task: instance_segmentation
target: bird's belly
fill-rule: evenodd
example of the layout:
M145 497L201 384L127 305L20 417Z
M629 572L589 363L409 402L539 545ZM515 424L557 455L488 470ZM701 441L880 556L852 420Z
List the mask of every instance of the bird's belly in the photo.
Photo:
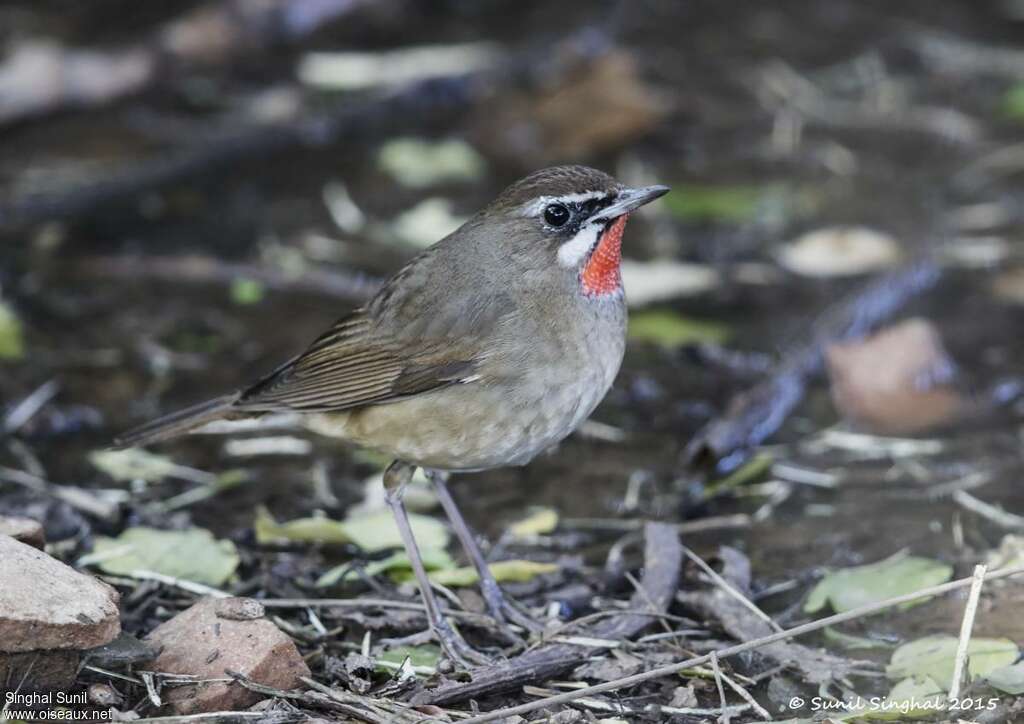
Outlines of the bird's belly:
M400 401L342 413L318 414L309 417L308 427L318 433L341 438L420 466L452 471L470 471L525 464L538 454L563 439L585 420L604 396L618 368L617 362L613 369L596 368L556 382L537 382L546 375L536 375L533 379L501 384L471 383L453 386Z

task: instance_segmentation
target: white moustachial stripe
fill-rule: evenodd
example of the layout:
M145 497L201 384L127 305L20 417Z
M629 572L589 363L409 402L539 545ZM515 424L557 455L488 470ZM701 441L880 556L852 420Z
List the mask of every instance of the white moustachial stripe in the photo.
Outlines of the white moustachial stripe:
M598 241L598 235L602 227L601 223L586 224L571 240L562 244L559 248L557 254L558 263L563 267L570 268L578 266Z

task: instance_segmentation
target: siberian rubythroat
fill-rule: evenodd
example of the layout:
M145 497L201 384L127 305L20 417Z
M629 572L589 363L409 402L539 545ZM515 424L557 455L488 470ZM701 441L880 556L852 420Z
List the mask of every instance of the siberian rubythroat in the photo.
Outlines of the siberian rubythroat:
M533 622L504 598L448 491L445 473L476 471L526 463L576 430L603 398L619 370L625 346L626 308L620 270L622 233L629 213L669 191L665 185L628 189L604 172L582 166L561 166L538 171L509 186L493 202L392 276L368 303L342 318L303 352L251 386L143 425L117 439L118 446L148 444L194 430L209 422L277 411L300 411L309 429L382 452L395 459L385 474L387 496L415 572L432 630L450 657L460 662L480 659L446 620L431 590L402 503L402 493L417 465L425 469L455 530L480 575L482 591L492 617L530 627Z

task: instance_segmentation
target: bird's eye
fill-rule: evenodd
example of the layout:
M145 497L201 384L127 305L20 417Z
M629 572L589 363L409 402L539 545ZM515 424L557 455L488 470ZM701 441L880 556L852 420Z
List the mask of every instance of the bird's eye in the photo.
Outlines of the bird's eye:
M562 204L555 203L547 206L544 210L544 219L547 224L552 227L560 227L569 221L570 214L569 210Z

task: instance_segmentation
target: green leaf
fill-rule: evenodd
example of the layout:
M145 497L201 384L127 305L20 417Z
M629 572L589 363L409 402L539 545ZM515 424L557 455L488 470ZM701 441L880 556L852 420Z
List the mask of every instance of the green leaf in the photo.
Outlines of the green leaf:
M397 526L390 511L382 511L346 520L344 524L353 542L364 550L372 552L389 548L399 547L403 545ZM443 523L432 517L410 513L409 518L414 537L421 549L442 549L447 546L449 539L448 529Z
M887 697L875 706L870 699L862 710L853 711L842 720L869 721L903 721L928 717L943 711L946 706L946 693L939 684L928 676L906 678L895 685Z
M993 669L983 676L986 682L995 689L1014 696L1024 694L1024 661Z
M525 518L509 526L509 534L516 539L527 539L551 533L557 527L559 519L558 512L552 508L540 508Z
M408 658L412 666L436 668L441 658L441 649L432 643L419 646L397 646L389 649L377 656L377 660L391 663L398 667ZM392 670L388 668L383 670Z
M295 542L306 543L345 544L353 542L343 523L326 517L309 517L278 523L264 506L259 506L256 511L254 530L257 542L261 544Z
M724 478L708 483L704 492L705 499L709 499L753 482L768 472L774 462L774 457L770 453L760 452Z
M0 360L17 360L24 358L25 350L21 323L11 307L4 303L0 302Z
M726 186L680 185L674 184L671 192L664 197L664 201L669 211L678 218L688 221L719 221L737 223L751 220L756 214L765 192L763 188L755 186Z
M480 178L485 169L484 160L472 146L458 139L431 141L414 138L400 138L384 143L378 155L378 166L402 184L414 188L425 188L441 182L460 181L470 181Z
M233 281L231 285L230 292L231 298L234 303L240 305L251 305L259 303L265 297L265 287L263 283L257 280L248 278L238 278Z
M551 563L543 563L526 560L515 559L492 563L488 565L491 572L498 582L526 582L539 575L555 572L559 570L558 565ZM479 582L479 577L473 566L453 569L434 571L428 575L432 581L441 585L454 587L469 586Z
M221 585L230 578L239 564L239 556L233 543L228 540L218 540L209 531L199 528L191 528L180 531L167 531L144 527L133 527L127 529L116 538L101 537L96 539L93 553L82 560L82 564L95 563L105 572L115 575L126 575L138 570L151 571L173 577L213 586Z
M407 554L402 550L377 561L372 561L363 568L365 574L371 577L386 573L411 571L411 564ZM422 548L420 552L424 565L428 571L455 568L455 562L445 549ZM318 587L327 587L340 582L357 579L358 575L352 566L352 562L348 562L334 567L322 574L315 584Z
M141 448L129 448L121 450L100 450L91 452L88 456L89 461L98 469L115 480L122 482L127 482L139 479L154 483L167 477L175 477L203 484L215 484L218 479L217 475L174 463L169 457L151 453Z
M847 650L858 650L889 649L894 648L892 644L866 637L857 636L845 633L832 627L826 627L823 631L823 636L825 640L835 645Z
M953 571L952 566L936 561L899 553L879 562L830 572L813 589L804 605L804 611L809 614L819 611L829 603L836 612L840 613L865 605L949 581ZM900 609L905 609L922 602L924 598L901 605Z
M700 342L720 344L725 342L731 334L729 327L720 323L686 318L670 310L649 310L630 315L628 326L628 335L630 339L653 343L669 348Z
M1016 120L1024 120L1024 83L1017 83L1010 88L1006 93L1003 100L1003 110L1007 117Z
M402 540L392 515L388 510L339 521L324 517L309 517L281 523L276 522L264 506L257 510L254 527L258 543L287 542L309 542L335 544L353 543L366 551L371 552L402 546ZM449 533L443 523L427 516L410 514L409 519L415 537L421 548L443 549L448 545Z
M958 641L956 637L949 635L933 635L910 642L899 647L893 653L885 674L892 679L900 679L910 676L927 676L944 686L949 686L952 678ZM986 676L995 670L1013 664L1019 656L1019 650L1014 642L1004 638L972 638L968 646L968 671L971 678Z

